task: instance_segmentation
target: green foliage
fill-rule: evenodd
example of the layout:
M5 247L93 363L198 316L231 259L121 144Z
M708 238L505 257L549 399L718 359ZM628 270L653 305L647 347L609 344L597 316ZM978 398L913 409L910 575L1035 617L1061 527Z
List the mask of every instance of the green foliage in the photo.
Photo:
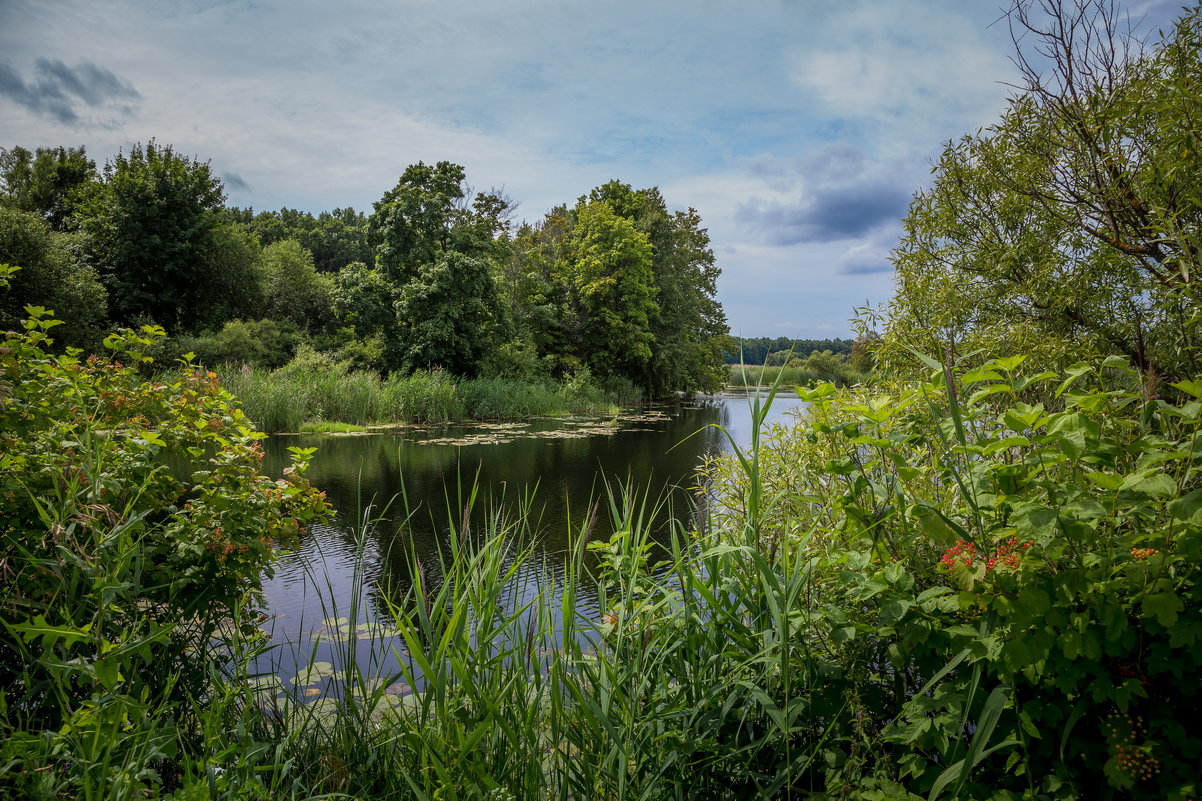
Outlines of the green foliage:
M416 369L444 368L462 376L478 373L503 321L493 277L498 232L503 230L507 202L494 195L479 194L469 208L465 201L463 168L445 161L432 168L420 162L407 168L396 187L377 202L369 223L371 238L378 243L375 267L352 263L339 273L333 291L333 309L341 324L353 326L361 336L378 335L383 343L384 368L408 373Z
M948 144L936 167L933 187L915 196L894 260L899 280L881 353L891 371L912 365L907 346L954 356L980 348L994 355L1026 353L1048 364L1065 366L1082 357L1121 353L1141 369L1173 379L1195 374L1199 368L1198 233L1202 220L1198 116L1202 85L1197 56L1202 38L1202 8L1189 8L1170 33L1146 50L1132 49L1106 2L1084 2L1075 7L1051 2L1048 21L1035 20L1026 3L1015 4L1014 23L1026 29L1042 55L1028 60L1020 50L1017 58L1027 81L1000 120L982 132Z
M717 272L707 234L694 210L670 214L657 189L637 190L613 180L581 198L573 210L562 206L552 210L538 226L522 226L511 242L509 258L500 272L499 287L515 330L517 350L534 352L551 373L562 376L583 367L600 376L619 377L635 384L652 396L715 389L721 385L720 352L727 329L721 307L715 299Z
M244 225L254 233L263 248L287 239L295 240L311 253L315 269L321 273L334 273L355 262L369 262L373 260L372 249L368 242L367 221L364 215L351 208L337 208L332 212L322 212L316 216L307 212L286 208L276 212L265 211L256 214L250 209L231 208L226 210L226 218Z
M264 247L262 252L264 285L265 315L273 320L288 321L303 328L318 329L327 327L333 320L331 295L333 287L331 279L315 271L313 255L294 239L284 239Z
M564 382L494 377L458 380L445 370L416 371L406 376L395 372L382 380L376 373L357 370L348 362L336 362L329 356L302 344L294 360L280 369L268 371L247 365L221 369L221 382L235 393L247 416L266 432L299 432L306 422L323 421L358 425L408 423L446 423L451 421L509 419L573 413L611 413L616 406L636 403L642 398L636 387L620 382L599 382L585 371Z
M48 332L57 322L33 307L21 333L9 333L0 349L0 607L0 741L4 741L0 794L25 797L138 798L209 783L208 760L221 760L245 786L242 797L268 797L271 793L256 777L264 749L253 745L256 712L222 674L243 662L243 627L252 625L247 608L278 544L293 541L302 524L324 514L325 502L301 477L308 452L277 481L260 474L260 438L212 375L187 365L166 381L143 382L136 367L163 332L151 327L106 338L113 360L47 353Z
M446 369L457 375L475 375L494 344L501 315L489 263L485 259L452 252L444 255L435 262L418 267L414 278L400 288L395 304L396 324L386 346L390 362L406 372L416 369Z
M838 355L851 355L854 341L842 339L812 340L795 340L784 337L770 338L766 337L750 338L732 336L723 354L724 361L728 364L738 364L773 365L778 359L804 358L814 351L829 351Z
M198 364L213 366L232 364L244 364L271 369L281 367L291 361L303 339L303 334L290 322L279 322L270 318L258 321L246 321L236 320L226 323L219 332L193 336L183 336L174 340L171 350L181 356L186 353L193 353Z
M97 179L96 164L87 157L85 148L38 148L33 154L25 148L18 146L10 149L0 149L0 204L38 215L55 231L66 231L74 207L76 190Z
M51 232L46 224L31 213L0 207L0 260L23 268L11 281L8 291L0 293L0 330L18 328L25 315L24 308L30 305L49 308L68 326L60 339L66 346L97 346L101 338L101 325L106 313L106 294L94 270L84 263L78 252L78 236Z
M106 164L101 182L88 185L76 211L76 220L87 236L90 255L110 293L110 314L120 324L149 319L178 333L186 333L221 324L235 315L250 315L257 311L257 243L222 221L220 213L224 199L221 183L211 172L209 165L176 154L171 147L151 143L136 146Z
M651 360L654 335L650 329L650 318L655 312L655 291L652 268L652 249L646 236L636 230L632 222L616 214L608 204L597 201L577 208L575 225L567 244L568 260L559 267L568 290L568 338L573 343L572 352L595 372L602 375L639 376Z
M708 473L721 501L716 531L755 530L754 552L805 564L811 576L807 602L794 613L817 675L831 677L814 688L815 695L837 696L851 714L845 729L828 730L837 783L860 787L869 775L935 798L946 790L956 798L1099 797L1118 791L1134 798L1189 798L1202 745L1202 689L1196 668L1202 656L1202 518L1195 515L1202 471L1202 403L1147 400L1136 372L1117 358L1099 368L1080 363L1066 373L1019 373L1020 358L991 360L957 378L924 355L934 373L923 384L841 395L829 384L802 393L811 404L799 426L775 431L756 455L760 488L749 483L747 466L716 464ZM1055 399L1032 405L1033 396Z
M737 386L809 386L823 382L830 382L842 387L866 382L868 375L857 371L848 357L833 354L829 351L815 351L805 358L790 358L787 364L775 367L750 364L728 364L726 383Z

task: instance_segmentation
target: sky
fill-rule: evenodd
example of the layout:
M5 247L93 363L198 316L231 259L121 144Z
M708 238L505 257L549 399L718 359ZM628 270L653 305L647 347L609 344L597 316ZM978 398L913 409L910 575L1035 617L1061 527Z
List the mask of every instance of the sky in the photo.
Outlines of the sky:
M670 207L698 209L722 272L717 291L736 336L848 337L855 308L887 302L894 284L889 259L911 196L928 183L943 143L991 124L1003 110L1017 78L1010 32L999 3L986 0L335 0L0 0L0 147L83 145L98 162L151 137L210 164L223 179L229 204L264 210L287 206L315 212L350 206L368 212L410 163L447 160L463 165L475 190L499 189L519 203L515 218L530 221L614 178L639 188L658 185ZM1146 28L1167 27L1180 0L1143 0L1123 7Z

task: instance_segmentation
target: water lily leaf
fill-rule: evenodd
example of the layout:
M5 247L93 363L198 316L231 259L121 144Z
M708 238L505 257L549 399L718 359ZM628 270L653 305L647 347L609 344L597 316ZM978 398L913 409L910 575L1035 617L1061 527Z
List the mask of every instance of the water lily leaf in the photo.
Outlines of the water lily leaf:
M337 672L330 662L319 661L314 663L298 672L298 673L292 680L293 684L300 686L314 684L324 679L337 676Z

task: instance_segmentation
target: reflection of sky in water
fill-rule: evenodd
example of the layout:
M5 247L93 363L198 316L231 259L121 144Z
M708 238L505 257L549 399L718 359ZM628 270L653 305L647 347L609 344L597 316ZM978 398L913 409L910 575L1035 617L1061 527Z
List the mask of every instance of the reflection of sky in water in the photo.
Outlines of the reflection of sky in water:
M288 446L318 447L307 476L326 493L336 513L331 525L315 527L305 536L298 551L285 557L263 585L273 642L283 645L270 653L285 680L296 673L296 664L345 661L348 644L359 651L354 657L366 674L379 675L396 670L395 659L370 647L373 643L394 644L380 591L400 600L411 585L414 556L421 562L427 584L438 583L439 554L446 552L451 530L461 531L466 518L469 536L483 536L494 509L513 514L526 496L531 527L539 532L531 556L507 589L510 603L521 604L533 599L541 588L553 594L562 578L564 558L572 536L590 517L591 503L600 498L594 538L607 536L612 527L605 487L632 486L663 500L678 519L690 515L694 471L704 458L730 450L724 429L743 447L751 441L751 413L745 396L728 396L657 408L638 419L620 419L602 434L596 419L534 421L525 426L457 427L419 431L406 429L352 436L276 436L267 441L267 469L277 473L286 461ZM796 397L780 397L773 405L771 419L778 421L802 404ZM356 572L362 575L365 598L353 598ZM596 597L580 597L578 607L595 612ZM473 504L467 503L473 482L479 488Z

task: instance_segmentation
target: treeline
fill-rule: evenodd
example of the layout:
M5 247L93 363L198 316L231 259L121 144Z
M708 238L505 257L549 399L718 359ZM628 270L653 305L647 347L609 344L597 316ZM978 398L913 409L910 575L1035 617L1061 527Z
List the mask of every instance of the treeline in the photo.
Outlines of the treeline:
M722 383L727 325L715 296L718 268L696 211L671 212L657 189L637 189L614 180L531 224L512 225L513 202L497 192L470 193L463 168L448 162L411 165L368 214L347 207L315 215L298 210L260 211L226 207L223 184L208 164L151 141L118 154L98 169L83 147L0 150L0 262L20 267L0 301L0 327L16 328L29 305L51 308L62 321L60 344L92 349L110 327L158 324L172 336L157 354L161 362L190 351L207 364L242 363L274 369L291 361L302 343L352 369L388 374L440 369L455 376L588 381L650 396L714 389Z
M770 338L766 337L750 338L731 336L726 349L722 354L725 364L750 364L776 366L784 365L790 358L807 358L811 353L828 351L832 354L850 356L853 348L853 339L792 339L784 337Z

